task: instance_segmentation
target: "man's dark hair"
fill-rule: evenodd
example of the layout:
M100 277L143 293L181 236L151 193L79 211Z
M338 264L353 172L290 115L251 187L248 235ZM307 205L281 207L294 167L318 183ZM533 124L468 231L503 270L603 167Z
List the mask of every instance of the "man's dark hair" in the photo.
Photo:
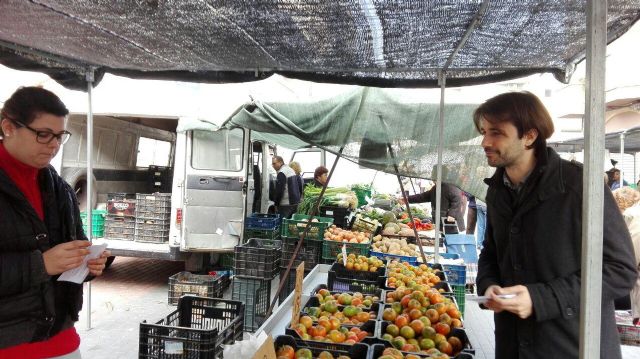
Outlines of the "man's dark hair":
M67 116L69 111L59 97L52 92L40 87L21 87L14 92L8 100L6 100L0 112L0 118L18 121L28 126L39 114L44 113L51 114L57 116Z
M327 168L323 166L320 166L316 168L314 172L314 179L316 179L324 174L328 173L329 172Z
M533 148L537 154L546 148L546 140L554 133L554 127L552 119L550 115L538 97L529 92L511 92L502 94L489 99L475 110L473 116L474 124L479 132L482 118L491 123L496 123L511 122L517 129L519 139L530 130L534 129L538 131L538 136L536 140L529 148Z

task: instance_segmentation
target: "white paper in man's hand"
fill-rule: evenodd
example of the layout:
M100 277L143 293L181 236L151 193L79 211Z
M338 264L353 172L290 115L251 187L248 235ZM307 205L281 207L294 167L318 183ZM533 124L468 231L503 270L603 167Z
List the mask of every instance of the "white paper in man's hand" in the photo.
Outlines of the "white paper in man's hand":
M58 281L67 281L79 284L83 282L89 273L89 269L87 265L88 260L93 259L101 257L100 256L107 247L106 243L101 244L93 244L87 249L91 252L87 255L86 255L81 265L73 269L65 271L59 276Z

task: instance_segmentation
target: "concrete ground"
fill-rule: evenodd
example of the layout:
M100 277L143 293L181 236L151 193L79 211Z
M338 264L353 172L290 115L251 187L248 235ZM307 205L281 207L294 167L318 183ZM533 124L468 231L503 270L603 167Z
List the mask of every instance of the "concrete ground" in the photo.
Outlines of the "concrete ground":
M85 305L76 327L81 337L81 350L83 358L100 359L125 359L138 357L139 324L143 321L156 322L175 310L175 306L167 305L168 291L168 277L183 270L183 263L156 260L129 258L118 258L102 277L95 279L92 283L91 295L92 299L91 311L92 327L87 330L87 292L85 287ZM494 329L491 311L481 310L476 303L466 300L465 327L471 343L476 350L475 359L494 359ZM628 359L640 359L640 347L623 346L623 358ZM272 285L272 293L277 287L277 278ZM230 297L230 287L225 293L225 299Z

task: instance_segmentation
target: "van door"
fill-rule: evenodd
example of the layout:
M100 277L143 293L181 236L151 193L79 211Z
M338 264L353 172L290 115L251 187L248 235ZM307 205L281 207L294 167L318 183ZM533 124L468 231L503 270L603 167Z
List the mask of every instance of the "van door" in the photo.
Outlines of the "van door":
M213 250L233 247L238 244L244 213L246 174L247 173L249 140L248 131L238 128L233 130L223 129L217 131L195 130L187 132L187 155L185 187L185 196L183 204L183 233L184 239L181 243L181 250Z

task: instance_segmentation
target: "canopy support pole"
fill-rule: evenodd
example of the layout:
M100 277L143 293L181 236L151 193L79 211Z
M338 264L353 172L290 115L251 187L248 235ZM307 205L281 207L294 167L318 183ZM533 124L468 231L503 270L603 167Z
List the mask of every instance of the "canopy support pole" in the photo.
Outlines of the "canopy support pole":
M283 289L289 275L294 262L311 227L312 220L315 216L331 178L344 149L344 144L339 150L327 178L315 203L311 209L308 220L302 235L296 246L291 258L290 258L284 275L280 280L279 286L264 317L268 318L271 314L275 306L276 301L279 299L279 295Z
M604 98L607 29L606 25L607 7L607 0L587 0L586 70L585 103L585 156L583 178L582 235L581 283L580 296L580 330L579 353L581 359L593 359L600 358L602 271L603 237L603 210L604 188L602 176L602 165L604 161L604 121L605 109Z
M622 187L624 182L624 164L625 144L625 132L627 131L623 131L620 135L620 183L620 187Z
M436 188L436 212L433 216L435 220L434 227L435 231L434 256L434 262L439 263L439 251L440 241L442 233L440 229L442 224L441 211L442 176L442 169L444 137L444 108L445 98L446 74L444 71L440 71L438 80L440 87L440 102L439 115L438 138L437 161ZM442 226L442 230L444 230L444 226Z
M87 160L86 169L87 167L86 196L86 215L87 231L86 235L91 243L93 239L92 233L92 196L93 184L91 180L93 171L93 157L92 153L93 147L93 121L92 98L92 92L94 80L94 69L89 68L86 73L88 106L87 117L87 139L86 144ZM88 330L92 328L91 313L91 281L85 283L87 298L87 308L86 312L87 316L86 321L87 319L86 325Z

